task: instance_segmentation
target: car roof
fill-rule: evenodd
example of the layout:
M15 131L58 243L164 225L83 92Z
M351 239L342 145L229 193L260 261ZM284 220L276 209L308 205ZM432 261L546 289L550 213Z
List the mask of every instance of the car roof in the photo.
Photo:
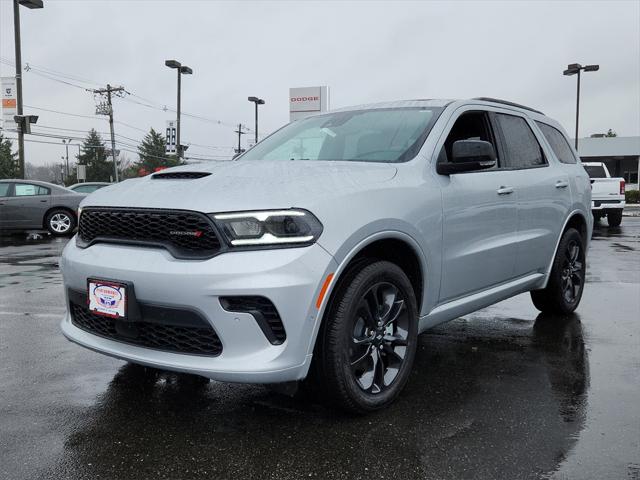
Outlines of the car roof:
M417 99L392 101L364 104L346 107L320 113L319 115L336 112L372 109L403 108L420 107L425 108L429 107L442 108L452 106L452 108L469 105L489 106L516 111L529 117L534 120L541 121L564 131L559 123L538 110L524 105L509 101L490 97L478 97L470 99Z
M453 102L453 100L441 99L415 99L411 100L405 100L391 101L363 104L330 110L332 112L322 112L325 113L330 113L344 111L364 110L371 109L403 108L416 107L435 107L442 108Z
M106 182L79 182L68 187L66 188L70 188L82 185L109 185L112 183Z
M5 183L24 183L37 185L49 187L66 188L63 186L48 182L36 180L22 179L0 179L0 182Z
M26 184L37 185L45 187L50 189L58 194L68 193L69 194L77 194L77 193L63 186L44 181L24 179L1 179L0 183L13 183Z

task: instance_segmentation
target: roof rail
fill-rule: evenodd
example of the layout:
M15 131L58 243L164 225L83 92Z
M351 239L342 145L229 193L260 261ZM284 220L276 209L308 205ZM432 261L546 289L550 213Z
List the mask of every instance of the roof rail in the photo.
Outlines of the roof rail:
M477 97L472 100L477 100L490 102L502 104L511 106L531 111L544 115L544 113L538 110L523 105L508 101L489 97Z

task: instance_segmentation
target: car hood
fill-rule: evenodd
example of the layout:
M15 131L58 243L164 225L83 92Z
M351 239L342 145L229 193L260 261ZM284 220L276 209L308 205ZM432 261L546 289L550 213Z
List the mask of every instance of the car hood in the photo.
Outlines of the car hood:
M373 184L386 182L396 176L397 170L393 165L381 163L310 161L237 161L183 166L162 170L162 174L178 172L204 172L210 175L194 179L161 179L152 175L126 181L97 190L81 206L102 206L186 209L209 213L245 210L296 207L312 209L314 205L331 196L337 196L370 187Z

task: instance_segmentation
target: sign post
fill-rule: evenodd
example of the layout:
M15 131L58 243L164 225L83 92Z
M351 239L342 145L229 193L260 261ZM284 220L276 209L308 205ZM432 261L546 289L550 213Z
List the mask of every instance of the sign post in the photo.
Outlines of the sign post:
M173 120L169 120L171 121L167 121L165 151L169 154L176 154L177 149L176 148L177 139L176 136L176 132L177 122Z
M13 117L17 114L17 94L16 81L15 77L2 77L0 80L2 92L2 111L3 129L16 129L17 125Z
M81 164L77 164L77 180L80 182L85 182L86 180L86 165Z

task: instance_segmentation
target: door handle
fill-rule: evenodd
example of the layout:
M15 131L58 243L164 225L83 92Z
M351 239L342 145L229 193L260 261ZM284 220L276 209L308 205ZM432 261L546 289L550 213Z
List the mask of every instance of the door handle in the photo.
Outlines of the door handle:
M560 180L555 183L555 188L565 188L568 186L568 182L566 181Z
M505 195L510 194L514 192L514 188L509 186L500 186L497 190L497 194L500 195Z
M46 200L40 200L41 203L45 203L48 201Z

